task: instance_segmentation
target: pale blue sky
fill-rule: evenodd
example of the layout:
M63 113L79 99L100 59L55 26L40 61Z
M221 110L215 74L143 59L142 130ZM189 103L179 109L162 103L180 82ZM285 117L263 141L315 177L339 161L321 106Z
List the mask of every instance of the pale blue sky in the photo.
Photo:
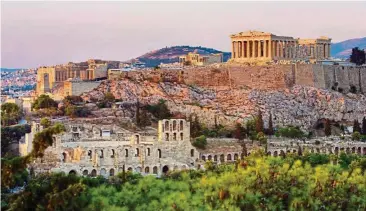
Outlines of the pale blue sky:
M35 67L43 65L59 64L71 61L84 61L90 58L97 58L115 60L125 60L139 56L149 51L172 45L189 45L211 47L219 50L230 51L230 34L249 30L257 30L269 32L279 35L307 38L315 38L322 35L331 37L335 41L366 36L366 2L5 2L1 1L1 67Z

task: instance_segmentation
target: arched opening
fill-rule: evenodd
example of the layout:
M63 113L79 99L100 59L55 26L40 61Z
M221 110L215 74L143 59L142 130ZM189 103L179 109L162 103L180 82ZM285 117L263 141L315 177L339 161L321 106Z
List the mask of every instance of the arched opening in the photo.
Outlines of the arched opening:
M221 154L220 157L220 161L221 163L225 162L225 158L224 154Z
M268 154L266 155L271 156L271 152L270 151L266 153Z
M114 158L115 154L115 150L113 148L111 151L111 158Z
M77 174L75 170L71 170L69 173L69 175L76 175Z
M354 146L352 149L352 153L356 153L356 148Z
M109 175L110 176L114 176L115 172L116 171L112 168L111 170L110 168Z
M227 161L231 161L232 159L232 158L231 154L228 154L227 157Z
M132 172L132 167L129 167L127 170L130 172Z
M346 152L348 155L351 151L349 147L346 148Z
M177 134L175 133L173 133L173 141L177 141Z
M162 150L158 149L158 158L161 158L161 151Z
M125 157L128 157L128 149L125 149Z
M208 157L209 162L210 161L212 160L212 156L210 154Z
M97 176L97 172L94 168L91 173L92 178L93 177L96 177Z
M105 176L106 176L106 169L104 168L102 168L100 172L100 175Z
M293 150L293 153L296 153L297 151L298 150Z
M276 151L274 151L274 157L277 157L278 156L278 152Z
M67 155L64 151L62 154L62 162L66 162L67 158Z
M282 150L280 150L280 156L284 156L283 157L285 156L285 152Z
M169 131L169 122L167 121L165 121L165 131Z
M139 157L139 150L140 149L136 148L136 157Z
M88 150L88 156L91 161L92 158L92 151L90 150Z
M217 155L214 155L214 161L217 162Z
M203 161L206 161L206 157L204 156L201 157Z
M182 142L184 138L183 133L180 133L180 139Z
M103 158L104 157L104 153L103 150L100 150L100 158Z
M145 172L146 174L150 173L149 168L150 167L145 167Z
M164 166L162 169L162 173L165 174L169 171L169 170L168 166Z
M147 156L150 156L150 148L147 148Z
M177 130L177 125L175 119L173 122L173 129L174 131Z
M180 124L180 129L182 132L183 128L183 121L181 119Z
M87 176L88 174L88 170L84 170L82 174L84 175L82 176Z
M155 165L153 168L153 174L158 174L158 169Z
M357 152L360 156L361 154L361 147L358 147Z
M165 136L165 141L169 141L169 133L166 133Z
M191 149L191 153L190 151L191 157L194 157L194 149Z
M320 149L318 148L316 148L316 152L319 153L320 153Z
M363 147L363 155L366 155L366 147Z
M139 135L135 135L136 144L139 144L140 138L139 140Z
M234 154L234 160L238 160L238 154Z
M339 148L337 147L335 147L335 151L334 149L336 155L340 154L339 153Z

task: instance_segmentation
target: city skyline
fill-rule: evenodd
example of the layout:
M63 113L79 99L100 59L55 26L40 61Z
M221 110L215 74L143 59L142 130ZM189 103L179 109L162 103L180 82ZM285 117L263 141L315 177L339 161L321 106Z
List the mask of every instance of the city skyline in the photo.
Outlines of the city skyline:
M333 43L348 39L366 36L366 27L359 24L358 20L362 20L363 12L366 8L366 2L290 2L124 2L2 2L1 24L2 28L2 50L1 67L12 68L34 68L39 66L65 63L69 61L81 61L91 58L95 58L124 61L167 46L181 45L202 46L230 52L231 50L229 34L250 30L258 30L286 36L310 38L316 38L323 35L332 38ZM347 11L345 16L340 16L342 11Z

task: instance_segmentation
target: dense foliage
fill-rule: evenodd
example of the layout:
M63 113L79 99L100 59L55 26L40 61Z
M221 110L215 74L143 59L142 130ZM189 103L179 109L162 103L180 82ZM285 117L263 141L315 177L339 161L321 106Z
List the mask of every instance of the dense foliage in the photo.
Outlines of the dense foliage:
M58 103L51 98L50 96L43 94L36 99L32 105L32 109L38 110L39 109L47 109L56 108L58 107Z
M25 133L29 133L31 132L31 128L30 125L26 124L27 125L19 125L15 126L3 127L1 129L1 157L4 157L8 152L8 147L9 147L11 143L18 143L21 138L21 137L25 135Z
M350 56L350 62L357 64L355 65L360 65L365 64L365 51L361 49L360 49L357 47L356 47L352 49L352 54Z
M20 119L22 115L22 112L18 105L14 103L5 103L1 105L1 123L2 127L12 125L17 124Z
M167 119L171 118L172 114L171 115L170 111L165 103L166 101L162 99L161 98L157 104L148 105L146 108L153 116L159 120L166 119Z
M278 131L276 131L275 135L278 136L292 138L300 138L305 136L304 132L298 127L290 126L287 127L279 128Z
M217 165L209 161L205 165L206 171L198 170L173 171L159 179L152 176L140 177L130 173L128 177L123 173L109 179L109 181L102 178L84 178L59 174L38 176L31 181L24 191L11 197L7 197L4 206L10 210L103 210L256 210L366 210L366 182L365 177L366 159L355 155L342 154L338 157L334 155L314 154L306 154L300 157L291 153L283 157L266 157L263 152L259 151L233 164Z

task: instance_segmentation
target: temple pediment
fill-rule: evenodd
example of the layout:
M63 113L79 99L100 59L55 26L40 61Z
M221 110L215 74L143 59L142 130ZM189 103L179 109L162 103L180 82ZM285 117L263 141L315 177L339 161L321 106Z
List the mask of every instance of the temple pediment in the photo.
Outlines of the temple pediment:
M241 36L267 36L274 35L268 32L264 32L252 30L249 31L241 32L240 32L236 34L231 35L232 37Z

